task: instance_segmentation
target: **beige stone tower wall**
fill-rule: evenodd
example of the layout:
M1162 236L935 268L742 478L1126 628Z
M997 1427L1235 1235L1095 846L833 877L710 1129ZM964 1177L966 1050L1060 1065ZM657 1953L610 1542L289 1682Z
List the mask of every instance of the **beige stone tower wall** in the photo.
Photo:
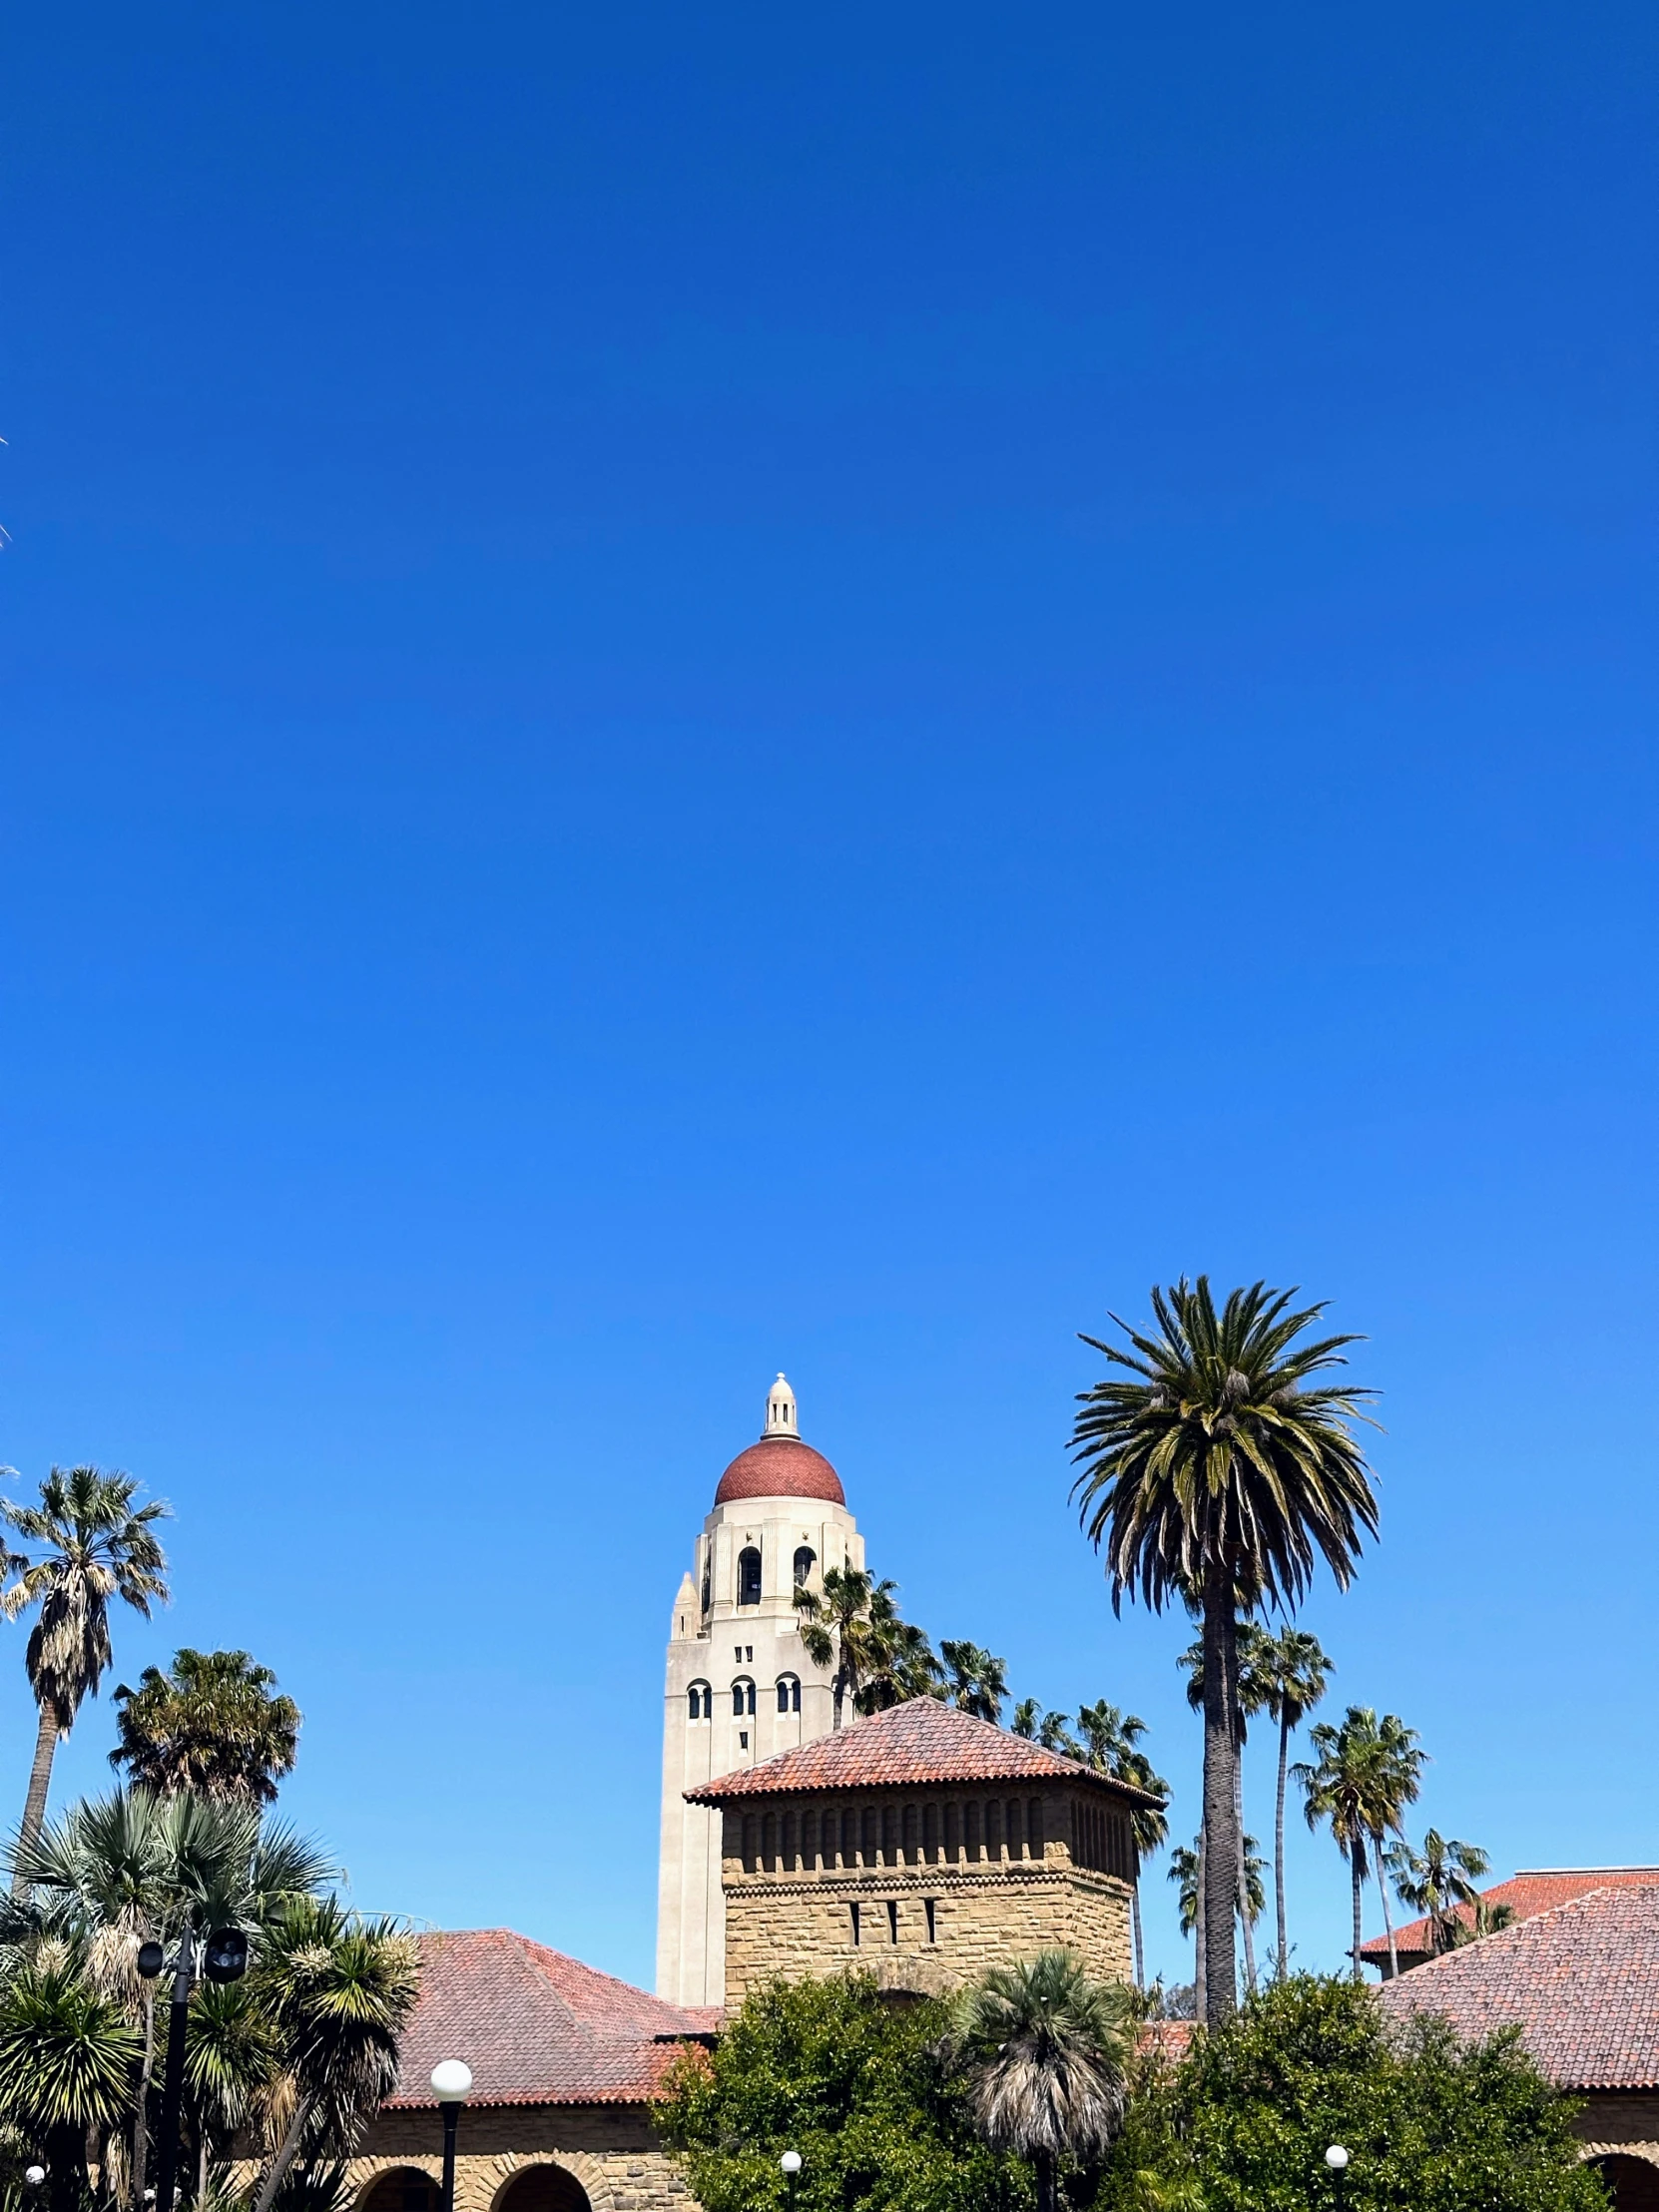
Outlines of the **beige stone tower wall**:
M666 1663L656 1995L671 2003L690 2006L720 2005L725 1989L725 1923L719 1816L710 1809L685 1803L686 1790L831 1732L832 1712L830 1671L812 1665L802 1643L795 1600L795 1556L803 1546L814 1552L813 1586L830 1566L864 1567L863 1543L850 1511L820 1498L754 1498L717 1506L706 1519L675 1603ZM738 1556L752 1545L762 1553L760 1601L740 1605ZM693 1688L708 1693L709 1717L692 1719Z

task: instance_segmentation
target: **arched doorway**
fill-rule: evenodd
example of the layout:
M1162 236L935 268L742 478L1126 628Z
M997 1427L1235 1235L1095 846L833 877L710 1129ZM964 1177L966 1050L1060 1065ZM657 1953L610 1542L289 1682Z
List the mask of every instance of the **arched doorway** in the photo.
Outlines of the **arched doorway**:
M418 2168L393 2168L372 2177L357 2197L356 2212L439 2212L440 2190L438 2183Z
M590 2200L577 2178L563 2167L548 2162L525 2167L514 2175L496 2199L492 2212L591 2212Z
M1592 2161L1607 2187L1616 2212L1659 2212L1659 2168L1645 2158L1622 2154L1611 2154Z

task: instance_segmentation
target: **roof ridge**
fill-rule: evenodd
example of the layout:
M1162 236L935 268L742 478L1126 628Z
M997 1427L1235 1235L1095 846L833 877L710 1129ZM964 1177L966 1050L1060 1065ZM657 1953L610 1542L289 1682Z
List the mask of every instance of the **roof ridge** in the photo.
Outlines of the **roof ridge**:
M1489 1959L1494 1954L1492 1945L1508 1949L1518 1947L1522 1941L1540 1940L1546 1925L1591 1906L1600 1899L1649 1890L1659 1893L1659 1872L1652 1884L1606 1884L1550 1906L1476 1939L1475 1943L1463 1944L1431 1956L1409 1971L1411 1979L1469 1958L1477 1950Z

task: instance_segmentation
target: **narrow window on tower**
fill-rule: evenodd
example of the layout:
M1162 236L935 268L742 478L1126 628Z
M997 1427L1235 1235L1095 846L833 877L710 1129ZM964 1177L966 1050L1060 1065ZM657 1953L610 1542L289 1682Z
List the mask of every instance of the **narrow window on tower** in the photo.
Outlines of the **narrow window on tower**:
M740 1553L738 1563L738 1605L743 1606L760 1605L762 1593L762 1555L758 1547L748 1545Z
M930 1946L936 1942L936 1900L930 1898L923 1900L926 1926L926 1941Z
M777 1709L780 1714L799 1713L801 1709L801 1685L799 1679L792 1675L786 1675L777 1681Z
M816 1554L810 1545L803 1544L795 1552L793 1565L794 1583L798 1589L806 1587L816 1564Z
M896 1900L889 1900L887 1904L889 1942L895 1946L898 1941L898 1904Z
M858 1946L861 1940L860 1918L860 1908L857 1901L850 1901L849 1906L850 1939L853 1946Z

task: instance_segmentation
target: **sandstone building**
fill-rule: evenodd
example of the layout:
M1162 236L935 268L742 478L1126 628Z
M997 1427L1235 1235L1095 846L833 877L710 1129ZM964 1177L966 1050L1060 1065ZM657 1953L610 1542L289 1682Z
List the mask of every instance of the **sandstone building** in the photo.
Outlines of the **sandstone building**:
M936 1994L984 1968L1057 1946L1072 1948L1099 1977L1130 1979L1131 1910L1137 1864L1129 1817L1155 1799L1002 1730L924 1697L706 1784L690 1795L721 1815L726 1924L725 2003L735 2007L758 1980L867 1969L886 1987Z
M779 1752L829 1734L832 1724L830 1673L810 1663L800 1636L795 1594L799 1587L819 1587L828 1567L864 1567L863 1545L833 1465L800 1438L795 1394L781 1374L768 1396L763 1435L727 1465L674 1604L666 1668L656 1989L659 1998L684 2006L719 2005L724 1998L724 1908L718 1819L689 1793L718 1776L749 1768Z

